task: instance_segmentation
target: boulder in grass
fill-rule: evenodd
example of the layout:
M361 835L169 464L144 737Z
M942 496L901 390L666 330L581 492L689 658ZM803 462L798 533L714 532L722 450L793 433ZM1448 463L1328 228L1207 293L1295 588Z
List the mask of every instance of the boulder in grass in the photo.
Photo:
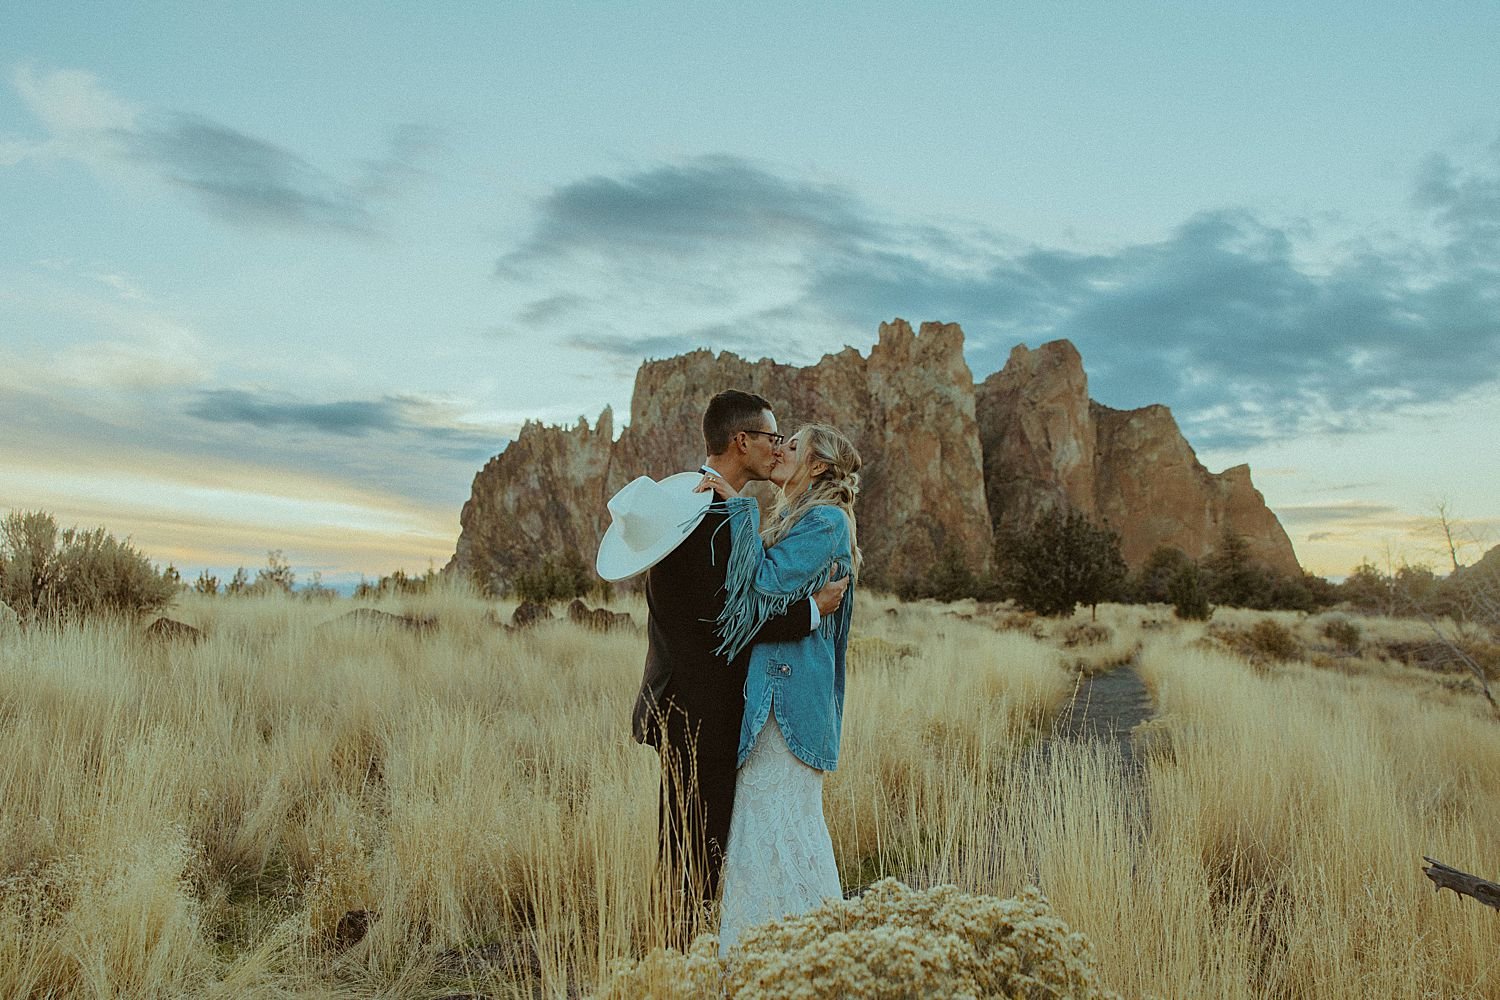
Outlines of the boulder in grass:
M185 642L194 643L201 642L205 635L197 628L185 623L164 617L159 617L146 628L145 633L148 638L163 642Z
M568 617L574 623L582 627L596 631L608 631L620 628L629 628L633 622L629 613L616 613L604 608L589 609L581 599L575 598L568 608Z
M400 629L417 633L424 633L435 628L437 624L436 616L399 615L370 608L358 608L325 623L321 628L341 623L377 629L389 628Z
M531 627L539 623L551 620L553 616L552 611L546 605L528 601L520 604L512 615L512 624L515 628L520 629Z
M334 944L340 950L344 950L358 943L365 938L376 916L375 912L364 909L349 910L341 916L334 931Z

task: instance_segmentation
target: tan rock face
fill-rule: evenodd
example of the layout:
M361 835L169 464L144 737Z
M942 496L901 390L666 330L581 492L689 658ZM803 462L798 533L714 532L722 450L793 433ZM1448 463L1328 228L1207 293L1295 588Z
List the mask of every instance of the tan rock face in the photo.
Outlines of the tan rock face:
M639 474L658 478L697 467L704 457L700 417L713 393L733 386L769 398L785 434L810 420L833 424L849 436L865 460L857 511L867 582L890 586L921 574L950 546L978 570L989 564L995 526L1024 524L1045 508L1066 502L1120 531L1126 562L1138 566L1157 545L1175 545L1197 558L1213 549L1226 526L1248 537L1255 555L1278 570L1299 572L1291 544L1242 465L1214 476L1199 463L1165 406L1118 412L1090 401L1081 358L1068 341L1014 349L1006 366L976 388L962 355L963 335L958 325L925 323L918 333L900 319L883 325L867 358L851 347L804 368L702 350L643 365L636 376L629 425L612 441L612 414L606 409L592 430L584 420L568 429L531 424L476 475L450 571L466 572L504 586L520 571L571 550L590 565L608 521L606 502L615 491ZM762 483L753 489L765 501L771 488Z
M806 368L701 351L644 364L636 376L629 424L614 443L609 442L608 411L592 432L583 421L572 430L529 424L507 450L480 470L461 518L462 531L450 571L473 572L497 584L508 582L517 571L570 548L590 563L608 522L607 499L638 474L657 478L697 467L704 457L700 418L713 393L737 387L770 399L785 434L810 421L830 423L848 435L863 457L862 488L856 507L867 582L891 585L909 575L921 575L945 546L954 546L975 567L987 566L993 539L985 502L972 376L962 356L963 336L958 325L924 324L919 332L898 320L881 326L879 340L867 358L850 347ZM771 489L763 484L754 491L765 500Z
M1115 410L1090 401L1081 359L1071 344L1059 340L1032 350L1017 346L1003 370L987 378L977 392L990 510L996 526L1024 526L1041 510L1060 502L1081 510L1120 533L1122 554L1131 567L1139 566L1158 545L1175 546L1196 559L1206 555L1218 545L1226 528L1247 538L1255 558L1285 573L1301 573L1290 541L1250 479L1249 467L1239 465L1215 476L1201 465L1166 407L1155 405L1129 411Z
M475 477L469 501L465 503L460 516L461 531L455 555L446 568L497 584L508 583L518 570L532 568L569 550L583 555L588 563L607 522L608 479L612 450L612 413L606 408L592 430L584 419L571 429L528 423L507 449L490 460Z
M976 404L985 459L985 480L990 513L995 525L1028 524L1043 510L1063 503L1095 516L1094 483L1095 445L1086 378L1079 353L1070 342L1057 340L1031 351L1019 344L1012 351L1004 368L988 377L978 389Z

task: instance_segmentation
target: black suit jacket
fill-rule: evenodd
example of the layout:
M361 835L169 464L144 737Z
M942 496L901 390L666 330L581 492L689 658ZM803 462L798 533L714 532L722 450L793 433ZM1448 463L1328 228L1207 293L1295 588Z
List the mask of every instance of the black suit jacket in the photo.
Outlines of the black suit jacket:
M643 682L633 711L632 728L636 741L658 744L657 727L651 722L672 703L684 712L691 727L699 729L699 741L726 745L730 754L737 754L749 649L731 662L713 651L722 643L714 630L725 600L724 586L731 545L730 531L722 506L715 503L689 537L647 572L648 646ZM780 641L801 638L811 630L810 602L802 601L764 625L753 641Z

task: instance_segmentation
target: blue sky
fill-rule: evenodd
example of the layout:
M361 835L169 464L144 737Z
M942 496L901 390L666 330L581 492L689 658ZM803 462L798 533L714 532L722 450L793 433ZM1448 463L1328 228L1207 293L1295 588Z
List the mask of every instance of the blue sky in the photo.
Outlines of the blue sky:
M848 344L867 350L882 319L962 323L976 379L1000 367L1011 346L1068 336L1083 353L1094 397L1116 408L1166 402L1211 470L1247 460L1308 568L1339 576L1362 557L1432 559L1431 507L1444 498L1480 532L1500 530L1500 395L1500 63L1496 4L997 4L737 5L11 4L0 11L0 508L46 508L66 523L103 524L189 571L259 565L270 547L333 580L446 561L473 473L529 418L567 423L611 405L623 417L638 362L701 346L804 364Z

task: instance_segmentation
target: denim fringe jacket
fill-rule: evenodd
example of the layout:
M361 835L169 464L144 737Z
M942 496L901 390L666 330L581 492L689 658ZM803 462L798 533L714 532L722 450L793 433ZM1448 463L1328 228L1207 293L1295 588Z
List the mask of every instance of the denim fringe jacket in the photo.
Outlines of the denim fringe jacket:
M759 534L759 508L754 498L742 497L726 501L732 541L723 614L718 621L718 634L724 641L719 650L733 659L768 619L805 600L830 580L848 575L853 561L848 519L840 507L816 505L803 514L788 534L767 550ZM803 762L822 771L836 769L845 687L846 651L854 596L852 586L838 609L823 618L818 629L795 641L761 642L751 646L738 760L743 765L760 731L773 711L789 748Z

